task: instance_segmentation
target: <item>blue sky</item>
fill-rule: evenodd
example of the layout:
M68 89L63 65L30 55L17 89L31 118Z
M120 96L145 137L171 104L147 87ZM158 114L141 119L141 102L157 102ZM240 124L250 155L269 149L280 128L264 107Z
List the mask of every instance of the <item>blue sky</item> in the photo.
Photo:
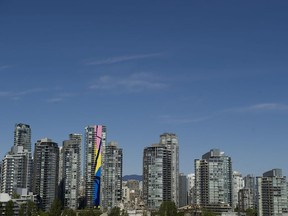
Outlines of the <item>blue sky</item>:
M180 143L180 170L186 174L194 171L194 159L199 158L212 148L219 148L232 158L234 170L238 170L245 175L249 173L259 175L272 168L282 168L286 176L288 172L287 144L288 140L288 42L288 1L200 1L188 0L175 1L168 0L146 1L142 0L72 1L65 0L61 1L16 1L0 1L0 129L1 159L13 144L13 132L15 123L26 123L31 125L33 145L39 138L48 137L61 145L63 140L67 139L69 133L84 133L84 126L95 124L105 124L108 129L108 141L117 141L124 151L124 174L142 174L142 157L144 147L159 142L159 134L166 132L177 133Z

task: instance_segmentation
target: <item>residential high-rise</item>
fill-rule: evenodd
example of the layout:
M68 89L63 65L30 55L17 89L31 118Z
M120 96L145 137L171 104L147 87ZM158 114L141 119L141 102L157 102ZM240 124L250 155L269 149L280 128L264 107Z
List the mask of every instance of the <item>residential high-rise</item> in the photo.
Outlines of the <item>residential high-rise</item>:
M127 208L133 205L130 204L132 203L130 197L130 189L127 185L127 182L126 181L122 181L122 196L124 207L124 208L128 209Z
M249 188L245 188L245 187L241 189L240 189L238 193L238 205L240 212L244 212L248 209L254 209L253 201L253 197L251 195L251 190Z
M171 164L171 149L164 145L155 144L150 147L146 147L144 150L143 161L143 199L148 209L158 209L163 201L172 201L171 196L172 196L171 187L172 189L171 178L172 173Z
M14 146L23 146L25 151L26 150L31 153L31 129L29 125L21 123L19 123L15 125L14 134Z
M93 126L89 126L85 127L85 165L84 169L85 187L85 191L86 203L87 207L91 208L96 207L100 207L100 193L102 188L101 181L102 154L105 153L106 139L106 127L101 125L97 125Z
M65 181L64 174L64 158L63 160L64 154L64 150L63 146L60 146L59 149L59 153L58 174L58 197L61 202L62 206L64 206L65 193L65 189L64 182Z
M80 195L81 175L81 153L82 135L80 134L70 134L69 136L69 140L65 140L63 143L62 157L63 159L63 182L64 208L69 208L74 209L74 210L78 208L78 199Z
M258 216L280 216L288 215L288 211L287 184L286 177L282 175L282 169L272 169L272 170L265 172L262 177L257 177L257 181L258 211Z
M244 188L239 190L238 196L239 198L239 210L244 212L245 211L248 209L256 209L257 204L256 187L255 177L251 175L248 175L243 178L244 182Z
M11 150L8 154L7 153L2 161L2 165L1 170L2 168L1 179L1 193L8 193L11 197L13 193L16 193L17 189L22 188L20 189L25 189L30 192L30 180L31 166L30 162L31 157L31 153L26 150L25 151L23 146L13 146Z
M31 144L31 129L30 125L22 123L17 123L16 125L15 123L14 134L14 146L23 146L23 152L27 151L29 153L30 159L29 157L29 162L28 173L25 174L27 175L26 177L28 180L29 181L28 186L28 191L32 192L32 187L29 186L32 185L33 167L32 151Z
M163 145L167 147L171 152L171 198L177 206L179 206L179 148L178 139L176 135L177 134L169 133L165 133L161 135L160 136L160 145Z
M58 178L58 185L64 184L64 166L63 155L64 157L63 151L64 151L63 147L59 147L59 163Z
M247 188L251 189L253 192L254 190L256 195L256 178L252 175L249 174L243 178L244 180L244 187Z
M187 177L188 193L188 203L189 205L197 203L195 201L195 174L193 173L190 174L188 174Z
M101 194L101 208L104 209L111 209L114 207L118 206L118 205L122 200L122 164L123 156L122 149L117 146L119 145L115 142L110 142L105 148L105 155L103 155L103 157L102 162L103 160L102 169L102 184L101 188L103 188Z
M127 186L129 190L129 194L128 199L129 197L129 202L132 207L133 208L137 209L138 206L141 202L142 201L141 196L140 185L140 181L131 179L126 182L125 186ZM123 195L124 197L124 194Z
M195 171L196 179L195 177L196 197L196 203L203 207L216 207L220 204L223 206L232 206L232 167L231 158L225 155L224 153L217 149L212 149L207 153L202 156L202 159L195 159Z
M58 188L59 151L58 144L47 138L39 140L35 143L34 156L34 160L33 183L33 193L40 196L41 200L41 207L45 212L49 209L52 203L57 196Z
M238 207L238 194L239 190L243 188L244 186L244 181L240 172L236 171L233 171L232 178L232 192L233 196L232 200L233 204L233 209L236 209L234 208Z
M180 173L179 176L179 207L182 207L187 205L188 203L188 191L187 176L182 173Z

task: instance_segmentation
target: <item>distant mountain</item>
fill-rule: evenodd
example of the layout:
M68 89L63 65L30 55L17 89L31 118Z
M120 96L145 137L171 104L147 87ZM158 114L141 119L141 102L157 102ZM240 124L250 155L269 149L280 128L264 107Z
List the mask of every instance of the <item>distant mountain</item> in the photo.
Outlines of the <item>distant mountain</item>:
M126 175L122 177L122 179L123 181L134 180L142 181L142 175L138 175L134 174L135 175Z

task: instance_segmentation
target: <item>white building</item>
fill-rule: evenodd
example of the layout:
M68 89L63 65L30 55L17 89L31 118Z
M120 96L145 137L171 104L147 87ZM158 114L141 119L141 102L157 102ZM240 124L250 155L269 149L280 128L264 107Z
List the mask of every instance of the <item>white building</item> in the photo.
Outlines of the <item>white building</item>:
M194 198L195 190L195 174L193 173L189 174L187 176L188 194L188 204L194 204L195 202Z
M131 202L130 197L130 190L128 186L127 187L127 183L126 181L124 182L123 180L122 185L122 198L124 205L128 207L128 206L130 203Z
M27 190L22 190L23 194L20 194L22 193L18 191L19 193L17 194L21 196L20 197L15 199L13 199L8 195L10 194L4 193L0 193L0 204L1 202L0 211L1 215L6 215L5 212L5 207L9 201L12 201L13 203L13 208L14 214L15 216L19 214L19 210L21 207L21 205L25 204L29 201L35 202L37 197L30 192L29 194Z
M23 146L13 146L11 150L8 154L7 153L2 161L1 171L2 169L1 176L1 193L8 193L11 197L13 193L16 193L17 188L24 188L30 190L31 158L31 153L26 150L25 151Z
M240 189L238 193L238 196L239 210L243 212L247 210L248 209L256 209L257 204L256 189L256 178L252 175L249 174L243 178L244 182L244 188Z
M58 183L59 185L63 184L64 178L63 171L64 173L63 158L63 147L61 147L63 146L59 147L59 164L58 179Z
M286 177L282 175L282 169L272 169L272 170L265 172L262 177L257 177L257 185L258 207L258 216L288 216L288 211L287 184Z
M238 197L238 203L239 203L238 205L239 209L241 212L245 212L246 210L250 208L252 209L254 208L253 201L253 196L251 196L251 190L248 188L243 188L239 190L238 195L239 199Z
M235 209L238 205L238 194L239 190L243 188L244 186L244 181L242 176L240 172L236 171L233 171L232 178L232 192L233 196L232 200L233 204L233 209Z

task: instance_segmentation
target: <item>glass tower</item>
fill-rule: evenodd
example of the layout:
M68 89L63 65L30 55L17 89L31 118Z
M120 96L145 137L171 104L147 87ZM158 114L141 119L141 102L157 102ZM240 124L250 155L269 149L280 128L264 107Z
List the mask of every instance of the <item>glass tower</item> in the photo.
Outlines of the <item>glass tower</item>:
M105 155L103 155L102 174L102 187L103 189L101 193L101 209L107 209L109 210L121 203L122 197L122 162L123 156L122 149L117 146L119 145L115 142L109 142L105 149Z
M232 167L231 158L225 155L224 153L217 149L213 149L207 153L202 156L202 159L195 159L195 171L196 177L195 181L196 193L196 203L204 207L211 206L216 206L220 204L232 206Z
M51 205L54 200L58 195L58 184L59 162L59 151L58 144L47 138L43 138L45 139L38 140L36 144L35 143L34 158L33 183L33 193L41 197L41 207L44 211L48 211Z
M31 152L31 129L29 125L21 123L19 123L15 125L14 134L14 146L23 146L24 148L24 150L28 150L28 152Z
M171 150L162 145L156 144L144 149L143 162L143 198L146 205L149 209L158 209L163 201L171 201L171 174L172 176L171 167Z
M169 133L165 133L160 135L160 145L162 145L164 146L171 151L171 201L173 201L179 208L179 148L178 139L176 135L177 134Z
M265 172L262 177L257 177L258 205L258 216L269 216L288 215L288 211L287 184L286 177L282 175L282 169L272 169L272 170Z
M81 181L81 153L82 135L80 134L70 134L69 136L69 140L65 140L63 143L63 152L62 150L63 158L63 172L64 180L63 178L64 186L64 208L69 208L74 209L74 210L78 208L78 203L79 193Z

